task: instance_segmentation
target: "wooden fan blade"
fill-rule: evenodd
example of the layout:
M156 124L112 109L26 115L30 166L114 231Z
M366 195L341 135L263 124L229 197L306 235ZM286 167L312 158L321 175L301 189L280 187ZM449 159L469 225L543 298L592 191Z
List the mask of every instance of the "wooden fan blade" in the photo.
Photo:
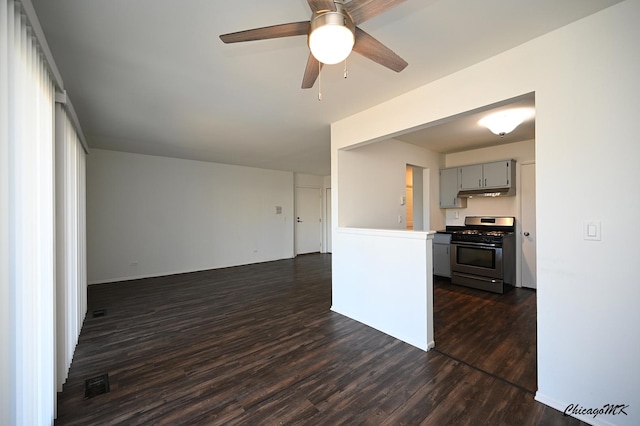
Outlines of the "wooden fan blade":
M305 89L312 88L315 82L318 77L320 69L323 65L310 53L304 74L302 84L302 88Z
M402 71L408 64L408 63L387 47L367 33L359 28L357 26L355 34L356 40L353 50L363 56L377 63L397 72Z
M397 6L406 0L353 0L345 5L355 25L359 24L375 17Z
M310 21L303 21L258 28L220 35L220 39L225 43L232 43L268 39L287 37L291 36L306 35L309 29Z
M336 9L333 0L307 0L310 8L311 8L312 12L315 12L323 10L328 10L335 11Z

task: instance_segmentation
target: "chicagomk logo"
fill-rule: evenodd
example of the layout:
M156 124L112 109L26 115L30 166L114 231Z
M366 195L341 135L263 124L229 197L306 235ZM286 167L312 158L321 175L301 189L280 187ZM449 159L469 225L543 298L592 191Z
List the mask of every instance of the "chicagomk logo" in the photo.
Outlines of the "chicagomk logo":
M587 408L582 406L578 404L570 404L564 411L564 416L575 415L592 415L594 419L599 415L617 415L621 414L628 415L624 410L630 406L626 404L606 404L601 408Z

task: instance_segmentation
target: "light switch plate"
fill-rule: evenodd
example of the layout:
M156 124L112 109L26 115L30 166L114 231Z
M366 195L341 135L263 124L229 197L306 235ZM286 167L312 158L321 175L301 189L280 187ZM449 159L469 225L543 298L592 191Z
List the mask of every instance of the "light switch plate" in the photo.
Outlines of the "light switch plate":
M583 223L583 236L584 240L588 240L601 241L601 222L599 221L585 220Z

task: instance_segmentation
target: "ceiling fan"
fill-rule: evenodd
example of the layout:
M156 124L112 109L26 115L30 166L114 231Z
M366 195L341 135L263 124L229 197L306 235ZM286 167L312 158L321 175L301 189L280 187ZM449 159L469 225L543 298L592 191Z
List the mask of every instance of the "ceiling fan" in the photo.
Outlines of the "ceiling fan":
M406 0L353 0L346 2L339 0L307 0L312 12L311 20L258 28L220 35L220 39L225 43L232 43L303 35L307 35L307 42L311 50L302 81L302 89L313 87L323 64L334 64L345 60L352 50L367 58L396 72L400 72L407 66L407 62L387 47L357 26L362 23L381 14L405 1Z

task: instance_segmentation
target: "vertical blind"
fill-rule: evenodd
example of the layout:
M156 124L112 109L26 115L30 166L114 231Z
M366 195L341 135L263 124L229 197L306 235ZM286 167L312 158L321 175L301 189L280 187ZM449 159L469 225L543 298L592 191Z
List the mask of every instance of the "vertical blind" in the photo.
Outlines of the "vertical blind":
M49 71L51 66L42 56L40 46L26 17L21 2L13 0L0 0L0 349L0 424L51 425L55 414L56 390L64 380L86 310L86 286L84 228L84 155L64 110L60 107L61 120L55 120L55 87ZM61 137L54 143L55 121L62 121ZM58 206L63 206L62 217L55 216ZM65 303L57 308L56 300L64 297ZM63 359L57 361L55 353L63 353ZM60 150L60 164L56 164L56 154ZM56 188L62 188L63 194L56 194Z
M3 287L7 286L8 298L4 302L3 311L7 308L8 335L4 336L3 376L7 376L8 382L3 381L3 393L8 392L8 397L2 401L3 415L2 424L51 424L55 405L54 382L54 304L54 281L53 148L54 86L19 4L11 0L0 0L2 15L0 43L1 54L3 106L2 146L5 153L2 166L4 177L2 199L8 203L7 234L3 236L7 269L3 269Z
M57 352L56 379L57 391L62 391L62 385L66 379L85 315L87 306L86 291L86 275L85 172L86 162L83 148L69 116L61 104L57 104L55 112L56 122L56 134L55 138L56 152L55 158L56 176L56 328Z

